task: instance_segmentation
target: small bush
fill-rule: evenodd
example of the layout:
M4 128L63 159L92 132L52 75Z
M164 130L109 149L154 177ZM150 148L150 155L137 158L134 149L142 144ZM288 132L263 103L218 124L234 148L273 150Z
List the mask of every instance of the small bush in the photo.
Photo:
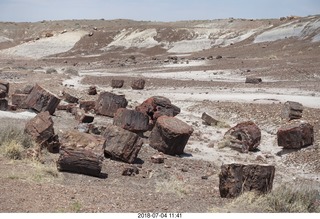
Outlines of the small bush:
M1 129L0 130L0 148L3 144L7 144L14 140L21 145L22 145L23 148L30 148L36 145L35 144L35 143L29 135L25 134L23 130L21 129L16 128L18 127L8 126L10 127L5 127Z
M14 160L18 160L22 159L22 153L24 150L23 146L15 140L5 142L2 146L2 150L4 155L5 156L9 158Z
M68 75L77 76L79 76L79 74L77 70L73 68L68 68L64 70L64 73Z
M320 213L320 191L316 189L306 187L302 188L298 188L290 185L285 186L281 186L275 189L269 193L264 195L259 195L253 192L245 192L240 196L224 206L223 205L223 209L212 209L213 212L220 212L224 211L241 213L239 212L262 213Z
M49 68L46 70L46 74L57 74L58 73L56 69L53 68Z

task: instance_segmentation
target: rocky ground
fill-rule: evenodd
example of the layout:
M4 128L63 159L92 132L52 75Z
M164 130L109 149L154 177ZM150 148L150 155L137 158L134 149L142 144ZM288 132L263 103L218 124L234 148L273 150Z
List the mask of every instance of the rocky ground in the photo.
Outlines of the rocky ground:
M149 97L161 95L170 99L173 104L181 108L181 113L176 116L194 129L182 156L165 155L164 164L151 163L151 156L159 153L149 145L149 138L145 139L137 161L132 165L137 166L139 173L133 176L123 176L121 171L130 164L108 159L103 160L102 178L57 171L56 164L59 155L43 151L41 158L42 163L30 160L11 160L0 154L0 212L206 212L225 211L224 206L233 200L220 198L219 187L220 165L230 163L275 165L274 188L286 184L319 189L320 183L319 147L320 137L319 121L320 117L320 65L319 16L304 18L289 18L285 20L237 20L195 21L171 23L138 22L125 20L105 21L46 21L35 23L0 23L0 80L10 82L9 100L14 90L37 83L58 96L66 91L82 100L96 100L98 96L88 96L87 91L89 86L96 85L98 93L105 91L126 95L129 109L133 109ZM302 119L314 126L314 144L303 149L287 151L277 145L277 129L286 122L280 115L285 101L298 101L304 106ZM255 122L261 130L261 142L257 151L244 153L219 145L229 127L248 120ZM21 109L14 112L0 112L1 128L12 125L24 128L26 122L37 115L31 112L23 114ZM79 125L70 113L58 109L53 116L55 133L59 135ZM205 112L230 126L210 126L203 123L201 115ZM137 78L145 78L146 84L144 90L133 90L130 85ZM97 126L112 123L112 118L96 115L94 121ZM111 87L111 79L124 79L124 88L115 89ZM261 78L263 83L255 84L243 83L248 76ZM49 68L56 69L56 73L47 74ZM53 33L47 38L46 33Z

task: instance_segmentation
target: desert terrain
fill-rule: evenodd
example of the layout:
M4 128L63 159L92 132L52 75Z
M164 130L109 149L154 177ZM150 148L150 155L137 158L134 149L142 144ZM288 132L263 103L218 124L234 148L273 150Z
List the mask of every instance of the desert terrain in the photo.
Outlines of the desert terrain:
M320 16L292 17L281 19L263 19L259 20L237 19L167 22L134 21L130 20L85 20L43 21L28 23L0 22L0 80L10 83L8 100L15 91L29 85L38 84L60 97L63 90L82 100L96 100L99 95L87 95L89 86L96 85L98 93L105 91L123 95L128 101L127 108L133 109L151 96L164 96L182 110L176 117L189 125L194 129L181 156L165 155L165 161L161 164L152 163L150 158L159 152L149 146L148 131L138 156L139 162L132 164L138 167L140 173L133 176L123 176L121 171L130 164L104 158L102 170L106 177L100 178L79 174L57 171L56 164L59 154L42 151L39 162L28 159L14 160L0 154L0 212L95 212L112 213L164 212L195 213L239 212L261 212L262 209L231 205L234 200L219 197L219 175L221 165L230 163L271 165L275 166L273 189L285 186L292 188L310 188L320 192L320 123ZM281 118L281 111L286 101L300 102L304 106L302 119L310 123L314 129L314 143L299 150L285 150L277 144L277 130L288 121ZM219 147L226 130L243 121L253 121L261 130L261 141L256 152L242 153L229 147ZM23 130L27 121L37 115L31 110L17 109L16 111L0 111L1 131L13 126ZM55 133L59 135L76 127L79 122L69 113L63 110L56 110L53 117ZM203 123L201 115L205 112L229 126L211 126ZM112 118L95 114L94 125L112 124ZM144 89L135 90L130 87L132 81L140 78L146 81ZM110 87L113 79L124 79L124 86L117 89ZM261 78L262 82L257 84L245 83L247 77ZM320 195L316 205L320 205Z

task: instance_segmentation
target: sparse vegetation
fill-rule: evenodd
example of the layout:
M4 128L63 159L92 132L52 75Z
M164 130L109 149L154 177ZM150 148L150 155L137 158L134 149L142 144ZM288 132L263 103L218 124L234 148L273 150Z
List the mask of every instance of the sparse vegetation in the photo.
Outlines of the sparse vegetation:
M46 70L46 74L57 74L58 73L56 69L53 68L49 68Z
M6 127L0 130L0 152L5 156L11 159L17 160L22 159L22 154L25 149L33 147L35 143L31 138L31 137L27 135L21 130L15 127Z
M223 209L210 209L214 212L220 212L224 211L231 212L235 212L276 213L320 213L320 191L316 189L307 187L298 188L291 185L284 185L275 189L271 192L267 194L263 195L259 195L254 192L245 192L240 196L224 206Z

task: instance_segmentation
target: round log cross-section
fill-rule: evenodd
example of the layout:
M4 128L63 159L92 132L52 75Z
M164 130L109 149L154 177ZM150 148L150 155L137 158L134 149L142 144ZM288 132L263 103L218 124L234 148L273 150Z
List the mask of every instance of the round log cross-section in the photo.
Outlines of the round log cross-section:
M164 116L160 116L158 119L150 135L150 146L157 150L166 154L172 155L176 155L183 154L184 149L190 137L193 132L193 128L184 122L174 117Z

